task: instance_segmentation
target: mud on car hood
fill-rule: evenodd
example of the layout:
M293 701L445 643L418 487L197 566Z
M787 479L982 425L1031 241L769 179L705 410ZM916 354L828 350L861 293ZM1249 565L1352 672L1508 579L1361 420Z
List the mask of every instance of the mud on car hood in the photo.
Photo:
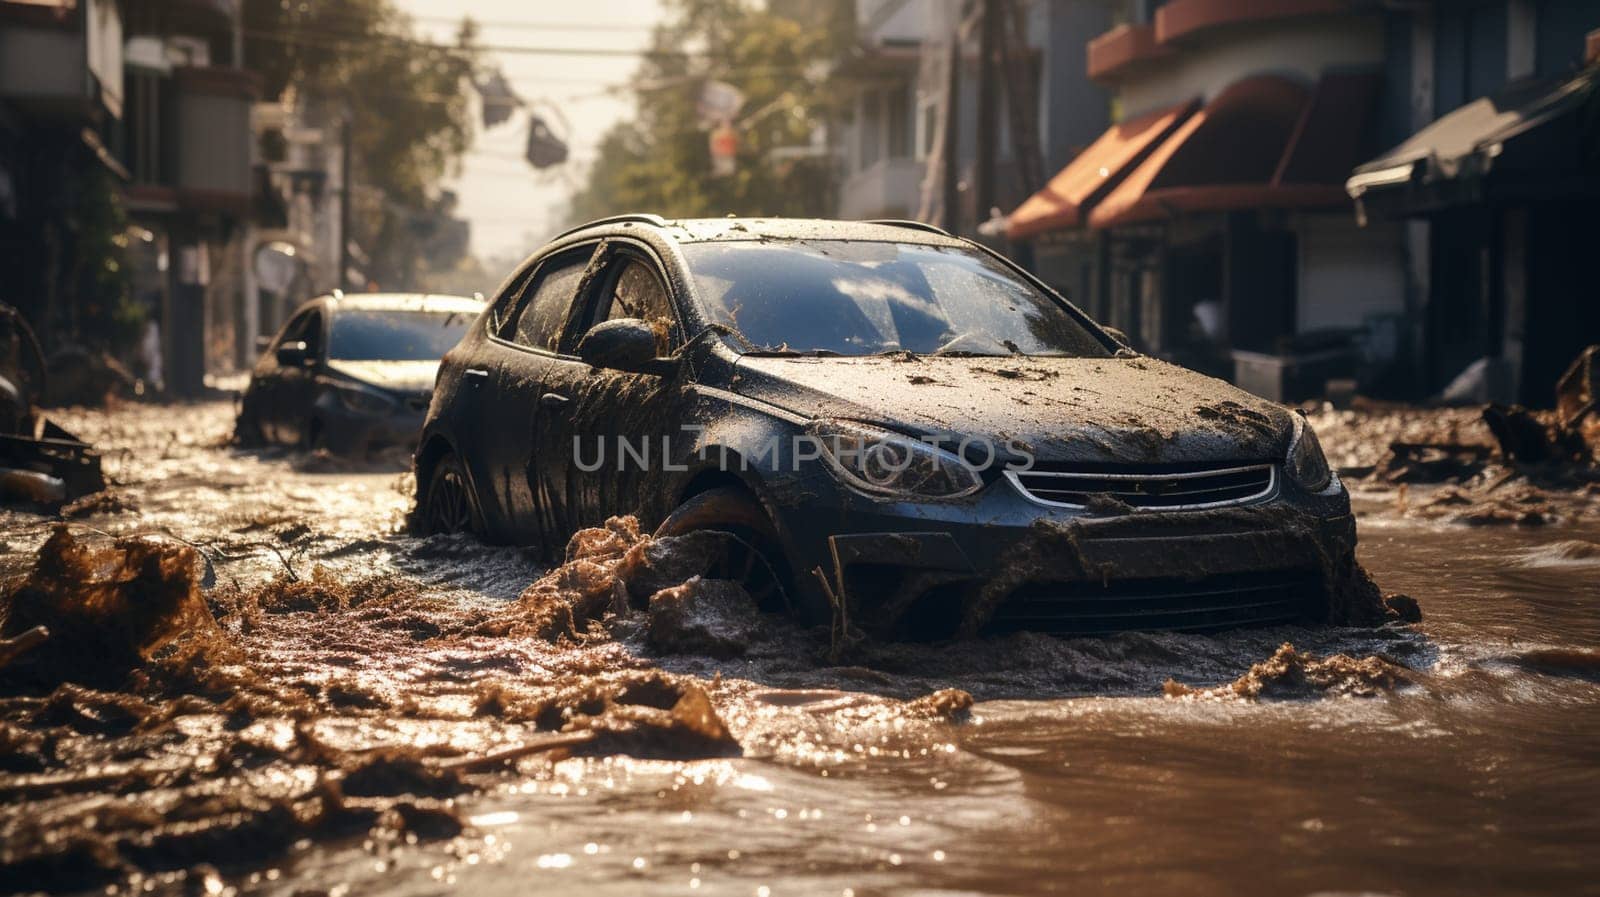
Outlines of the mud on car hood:
M368 361L328 360L327 367L333 372L348 378L382 389L403 394L426 392L433 388L440 362L433 360L411 361Z
M783 358L745 356L738 361L735 391L801 415L855 419L913 434L953 434L1026 444L1039 461L1091 463L1184 463L1283 459L1293 429L1291 411L1221 381L1151 358L937 358L933 357Z

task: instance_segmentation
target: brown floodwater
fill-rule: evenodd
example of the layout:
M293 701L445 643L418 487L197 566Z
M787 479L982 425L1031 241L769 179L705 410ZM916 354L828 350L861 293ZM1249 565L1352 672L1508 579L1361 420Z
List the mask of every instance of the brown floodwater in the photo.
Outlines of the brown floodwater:
M1427 491L1372 490L1360 496L1362 560L1383 587L1418 599L1424 623L1379 629L1277 627L1214 635L1133 634L1085 640L1019 635L941 646L869 646L830 661L826 635L730 611L710 616L723 640L675 641L662 622L635 611L600 623L538 595L607 599L631 534L517 599L544 571L522 550L400 535L412 488L402 465L227 449L227 404L68 413L64 422L105 450L116 497L76 511L66 525L90 576L113 575L110 557L192 553L199 587L187 604L194 629L113 670L106 650L50 655L77 685L12 683L0 698L0 890L227 894L964 894L1600 894L1600 526L1590 500L1570 498L1547 526L1475 526L1407 513ZM0 513L0 573L27 575L57 520L7 510Z

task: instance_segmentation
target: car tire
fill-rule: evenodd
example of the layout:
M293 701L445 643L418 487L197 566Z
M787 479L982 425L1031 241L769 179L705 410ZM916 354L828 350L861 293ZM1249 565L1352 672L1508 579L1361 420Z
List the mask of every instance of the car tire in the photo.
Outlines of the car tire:
M234 435L234 441L236 445L246 448L257 448L266 444L266 438L260 424L259 417L247 403L236 420Z
M740 582L762 610L798 613L794 602L798 599L788 562L783 552L776 528L756 498L746 490L734 487L718 487L692 496L671 513L654 532L656 537L678 536L697 531L717 531L731 535L728 552L706 574L707 578L726 579Z
M434 464L430 474L427 488L423 495L417 518L422 535L467 533L476 536L482 533L481 522L472 497L471 490L464 468L454 453L447 453Z

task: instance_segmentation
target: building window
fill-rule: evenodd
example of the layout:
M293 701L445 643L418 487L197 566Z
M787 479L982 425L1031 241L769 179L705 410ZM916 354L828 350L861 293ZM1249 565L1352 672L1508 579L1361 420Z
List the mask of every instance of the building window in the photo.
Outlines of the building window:
M860 156L859 169L866 169L877 163L882 154L882 93L875 90L866 90L860 96L861 109L858 118L858 131Z
M932 155L937 137L937 128L939 109L939 99L937 95L929 94L919 97L916 130L916 158L920 160L928 158Z
M903 84L885 90L885 114L887 118L886 131L887 157L897 159L906 158L912 156L912 112L911 85Z

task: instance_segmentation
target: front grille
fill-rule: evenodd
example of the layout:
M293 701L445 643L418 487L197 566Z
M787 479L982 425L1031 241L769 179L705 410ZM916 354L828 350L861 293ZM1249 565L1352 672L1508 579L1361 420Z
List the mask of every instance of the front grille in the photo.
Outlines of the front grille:
M1247 502L1270 494L1276 485L1276 466L1270 463L1208 470L1142 473L1116 473L1037 470L1007 471L1007 476L1023 495L1038 503L1056 507L1083 508L1096 496L1105 496L1135 508L1176 510L1216 507Z
M1314 614L1323 591L1320 578L1312 572L1285 571L1228 575L1193 581L1170 579L1127 580L1108 583L1030 583L1017 589L999 606L989 626L991 632L1031 631L1062 634L1093 634L1126 631L1176 630L1203 631L1304 620Z

